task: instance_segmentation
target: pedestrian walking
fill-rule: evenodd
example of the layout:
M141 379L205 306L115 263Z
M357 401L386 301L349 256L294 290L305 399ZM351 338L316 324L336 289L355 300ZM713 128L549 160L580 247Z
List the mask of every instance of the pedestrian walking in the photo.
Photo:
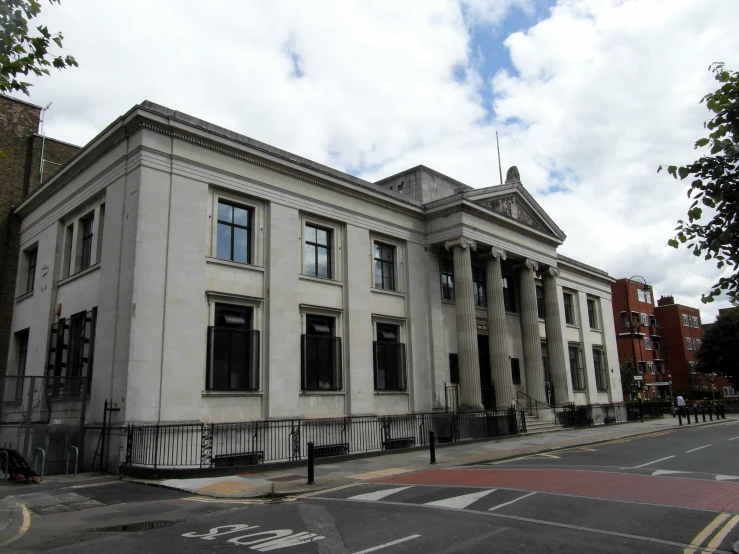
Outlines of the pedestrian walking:
M685 407L686 405L685 400L682 395L678 395L677 397L677 401L678 411L681 416L685 416Z

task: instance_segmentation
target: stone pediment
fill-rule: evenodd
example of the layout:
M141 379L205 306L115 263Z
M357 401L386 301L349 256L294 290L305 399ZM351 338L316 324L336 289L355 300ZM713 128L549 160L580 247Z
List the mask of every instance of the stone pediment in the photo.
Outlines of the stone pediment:
M551 230L535 217L524 204L519 200L518 195L512 194L511 195L501 196L475 201L473 202L479 205L499 214L509 218L543 233L552 234Z

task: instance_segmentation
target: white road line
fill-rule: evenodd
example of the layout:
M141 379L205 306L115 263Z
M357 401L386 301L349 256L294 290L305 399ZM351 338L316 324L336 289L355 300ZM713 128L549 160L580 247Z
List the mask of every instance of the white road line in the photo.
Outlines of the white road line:
M489 509L488 511L493 511L503 507L507 506L516 502L524 498L526 498L535 494L537 494L535 492L531 492L531 493L524 495L513 500L505 503L503 503L494 507Z
M676 457L673 455L667 457L652 461L641 465L635 466L633 466L633 469L645 467L656 463L670 459Z
M485 496L493 492L498 489L491 489L477 492L439 500L425 503L424 506L431 506L451 508L459 509L463 509L484 497Z
M703 446L696 448L695 448L691 450L686 451L686 453L690 453L699 450L712 446L713 445L709 445L711 444Z
M373 501L380 500L395 493L412 487L410 486L405 486L403 487L398 487L376 491L369 493L362 494L354 496L347 498L350 500L354 500Z
M686 471L668 470L656 470L650 475L655 476L677 474L678 474L691 473Z
M357 554L366 554L372 552L391 546L398 544L420 537L422 535L416 534L406 537L390 542L386 543L367 549L354 553Z
M728 534L736 525L739 521L739 516L735 516L730 520L728 521L722 529L718 532L716 534L710 542L708 543L707 548L704 552L719 548L721 544Z
M727 440L731 441L739 439L739 437L734 437Z
M739 476L721 475L716 475L714 480L720 481L735 480L739 480Z

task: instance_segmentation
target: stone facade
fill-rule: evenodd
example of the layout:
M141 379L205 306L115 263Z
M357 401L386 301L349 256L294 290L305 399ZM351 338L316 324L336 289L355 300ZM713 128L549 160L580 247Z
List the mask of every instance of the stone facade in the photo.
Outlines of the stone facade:
M118 403L113 424L129 422L221 421L420 412L445 409L452 381L459 381L465 408L510 406L520 393L532 392L540 402L553 390L542 356L542 341L559 343L548 354L557 358L557 402L608 403L621 398L614 329L611 314L610 278L606 273L557 254L565 236L518 181L475 190L422 166L413 170L415 193L410 195L398 176L373 184L150 102L132 108L87 145L75 159L15 209L21 223L21 250L38 247L38 273L33 294L16 303L13 332L29 329L28 374L46 373L50 330L62 319L96 309L93 375L87 421L100 421L104 399ZM511 196L536 226L480 204ZM235 341L244 357L221 359L224 340ZM541 277L548 271L545 313L537 313ZM246 366L255 386L237 385ZM588 300L596 302L596 320L588 325ZM603 353L598 376L592 349ZM507 380L486 397L484 392L499 379ZM577 351L574 368L565 356ZM574 388L570 372L580 375Z
M79 148L47 137L45 141L37 134L42 108L8 96L0 95L0 151L3 155L0 159L0 377L6 373L12 314L16 296L16 286L20 222L13 214L13 209L21 200L40 185L41 146L43 141L45 163L44 178L48 179L70 158L77 152Z

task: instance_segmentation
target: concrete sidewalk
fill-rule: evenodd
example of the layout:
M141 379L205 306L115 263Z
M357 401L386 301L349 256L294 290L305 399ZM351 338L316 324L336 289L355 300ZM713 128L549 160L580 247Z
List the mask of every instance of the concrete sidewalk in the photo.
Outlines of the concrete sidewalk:
M345 461L319 460L315 467L315 485L307 486L307 467L256 473L239 473L231 476L203 478L152 480L125 478L130 481L162 486L216 498L246 499L275 495L300 495L336 487L345 486L383 477L432 468L444 468L481 463L534 454L565 448L586 445L629 437L688 429L708 425L737 423L739 419L734 415L725 420L679 426L677 419L667 416L663 419L535 434L493 438L471 442L455 443L436 448L437 466L429 466L429 449L377 455Z

